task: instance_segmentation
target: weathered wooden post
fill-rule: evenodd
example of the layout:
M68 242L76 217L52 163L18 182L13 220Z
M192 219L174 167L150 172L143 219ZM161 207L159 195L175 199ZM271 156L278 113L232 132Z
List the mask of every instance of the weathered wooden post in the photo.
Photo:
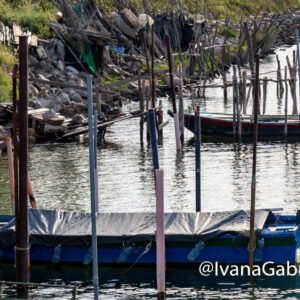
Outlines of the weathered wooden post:
M287 119L288 103L288 88L287 71L287 66L285 66L285 110L284 108L285 114L285 120L284 133L284 137L287 138L288 130L287 123Z
M139 98L140 110L142 113L144 113L144 98L142 86L141 79L141 73L139 70L138 75L138 80ZM142 114L140 118L140 143L142 147L143 145L143 138L144 120L144 114L143 114Z
M163 126L162 128L163 120L163 110L164 109L160 108L159 109L157 112L158 128L158 136L159 142L162 142L163 134ZM162 100L159 100L159 107L162 107Z
M17 282L28 282L30 274L29 251L28 220L28 192L27 188L28 178L28 36L20 36L19 40L19 95L20 99L19 104L19 116L20 140L19 144L22 151L19 152L19 166L20 170L19 175L19 203L15 203L18 207L16 217L16 244L15 248L16 258L16 278ZM18 286L18 289L24 289L24 287ZM25 288L25 294L26 294L27 289Z
M292 67L288 56L286 56L286 60L288 65L290 75L289 86L290 84L290 89L293 101L293 109L292 114L298 114L297 102L296 95L296 80L295 76L296 74L294 68Z
M183 74L182 63L180 63L180 78L179 95L179 117L180 131L180 135L181 143L184 143L184 112L183 95Z
M226 72L224 71L223 70L222 75L224 88L223 91L224 98L224 102L227 102L228 98L227 93L227 83Z
M267 77L264 77L263 82L263 116L265 113L266 109L267 93L267 86L268 80L267 82Z
M260 57L258 53L256 56L256 75L255 82L254 97L255 95L254 102L254 117L253 140L253 164L252 171L251 194L250 217L250 234L248 250L249 252L249 264L252 275L253 266L253 262L255 246L255 227L254 229L255 221L255 208L256 186L256 171L257 151L257 147L258 125L258 100L259 96L258 92L259 88L259 59Z
M170 81L171 93L171 97L173 105L173 114L175 131L176 145L177 151L181 151L180 132L179 125L179 121L178 117L176 104L175 91L173 77L173 68L172 59L171 46L170 39L169 35L166 35L166 39L168 56L169 73Z
M13 162L13 155L11 138L9 137L7 137L6 142L7 147L8 165L9 174L10 186L11 195L12 207L12 213L15 214L15 182Z
M278 99L281 99L283 95L284 88L283 87L281 72L281 66L280 61L278 55L276 55L278 69L277 70L277 95Z
M246 108L247 94L246 96L247 92L247 72L245 71L243 71L242 75L243 79L242 80L243 84L242 88L243 94L242 105L243 103L243 115L246 115Z
M233 67L233 75L232 82L233 100L233 132L233 136L235 139L236 135L236 118L237 114L236 109L236 103L237 99L236 90L237 81L236 74L236 69L234 65Z
M197 108L195 111L195 160L196 190L196 212L200 212L201 210L201 127L200 110L200 106L197 106Z
M89 151L90 173L90 181L91 203L91 211L92 233L92 244L93 266L93 279L94 295L94 299L97 300L98 298L98 286L99 282L98 273L98 257L97 242L96 219L96 192L95 178L96 180L95 173L95 167L97 162L95 160L95 143L98 142L94 140L95 136L93 118L93 107L92 84L92 76L88 74L87 78L88 98L88 114L89 136Z
M300 109L300 57L299 40L299 31L300 30L296 29L296 36L297 52L297 56L298 72L298 82L299 92L298 90L299 94L299 111Z

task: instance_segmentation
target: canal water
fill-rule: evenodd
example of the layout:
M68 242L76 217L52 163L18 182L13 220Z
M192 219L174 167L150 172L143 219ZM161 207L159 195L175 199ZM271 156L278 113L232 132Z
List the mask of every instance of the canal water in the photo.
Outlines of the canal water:
M98 148L99 182L99 207L101 212L144 212L155 211L155 196L153 170L151 151L145 140L145 146L141 148L139 136L139 119L131 119L112 125L107 132L105 145ZM50 143L30 144L29 155L30 176L39 208L86 211L90 210L88 146L77 142L67 143ZM201 171L202 205L203 211L217 211L250 208L250 189L252 165L252 147L251 140L238 143L204 140L201 146ZM252 288L247 278L202 278L196 269L177 269L167 269L167 297L174 299L296 299L300 296L300 277L274 278L263 277L255 279L255 289ZM258 146L257 179L257 208L282 208L287 213L294 213L300 205L300 155L299 142L286 143L282 141L259 141ZM183 154L179 157L176 152L173 121L166 113L172 104L164 97L164 120L170 119L169 125L164 128L164 141L159 147L160 166L165 171L165 205L167 212L176 211L187 212L195 210L195 178L193 134L186 130ZM122 269L104 268L100 270L101 299L150 299L155 297L155 269L134 268L121 276ZM78 299L92 299L92 274L90 270L64 268L60 270L50 270L46 272L36 265L32 270L32 281L60 284L74 284L78 286ZM205 100L196 100L202 111L232 113L232 88L228 89L229 101L224 103L222 89L207 89ZM1 155L0 160L0 214L7 214L11 212L11 207L6 155ZM268 82L267 114L284 114L284 99L278 100L276 96L276 84ZM51 288L32 292L32 299L48 298L55 299L69 298L70 292L66 289L55 289ZM271 55L261 61L261 77L276 78L277 63L275 55ZM0 280L14 280L14 266L7 265L0 268ZM277 49L282 67L286 65L285 57L289 54L291 61L293 47ZM137 109L138 103L132 103L124 106L124 112ZM4 289L5 297L14 297L14 292ZM186 94L185 107L191 104L190 96ZM293 110L289 90L289 113ZM252 103L248 104L248 113L252 112ZM221 82L218 78L215 82Z

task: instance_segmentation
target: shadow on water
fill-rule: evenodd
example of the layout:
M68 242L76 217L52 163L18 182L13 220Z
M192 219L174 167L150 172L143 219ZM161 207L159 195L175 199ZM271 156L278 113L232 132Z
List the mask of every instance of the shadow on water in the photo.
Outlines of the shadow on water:
M249 281L249 277L245 276L234 277L230 276L212 276L204 277L199 274L197 266L192 268L172 267L167 269L166 277L167 299L268 299L281 299L291 297L290 299L298 298L300 291L300 280L299 276L290 277L272 276L266 276L254 277L253 282L253 286ZM100 266L99 270L100 299L131 299L153 299L156 295L156 275L155 268L149 267L135 267L122 275L125 268L108 267ZM42 265L33 265L31 272L31 282L43 282L55 285L73 285L77 286L77 299L92 299L92 270L89 266L88 268L69 266L64 266L56 270L50 269ZM70 295L70 290L51 287L43 290L44 298L51 298L50 295L56 299ZM0 280L13 281L15 278L15 270L12 264L5 264L1 266ZM11 298L15 296L15 291L11 289L2 291L2 297ZM32 290L29 298L34 299L40 292Z

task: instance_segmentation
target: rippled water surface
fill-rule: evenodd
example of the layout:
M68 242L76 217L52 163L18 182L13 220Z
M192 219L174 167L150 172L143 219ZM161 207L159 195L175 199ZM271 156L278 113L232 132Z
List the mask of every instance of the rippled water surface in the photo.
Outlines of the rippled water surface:
M100 211L106 212L155 211L154 183L151 151L145 140L145 146L141 147L139 139L139 119L131 119L112 125L106 135L106 144L98 149ZM30 175L37 202L40 208L90 211L88 146L76 142L72 143L51 143L35 144L30 146ZM251 140L239 143L206 140L202 143L201 162L202 207L204 211L213 211L250 208L250 188L252 165L252 147ZM288 212L295 212L300 203L300 170L299 166L300 158L299 141L288 143L281 141L259 141L258 146L257 181L257 208L281 207ZM245 278L233 282L232 278L204 282L196 270L182 270L170 269L167 275L168 298L177 299L195 299L199 298L212 299L296 299L300 289L299 277L279 279L261 278L257 280L254 291ZM182 156L176 156L173 122L171 118L169 125L165 127L163 143L159 147L159 156L161 168L165 170L165 205L167 211L195 211L195 180L193 135L186 130L184 148ZM155 297L155 270L137 268L122 276L119 270L105 268L100 274L102 299L146 299ZM51 271L44 279L36 275L35 281L47 281L48 277L55 282L60 278L79 286L79 299L92 298L91 272L65 270L65 273ZM199 101L202 111L232 113L231 89L227 92L230 96L228 103L224 103L222 89L211 89L206 92L207 99ZM6 155L1 155L0 160L0 214L6 214L11 212L7 164ZM268 82L267 114L283 114L282 101L276 99L276 84ZM277 70L276 57L272 54L261 63L261 73ZM43 291L43 298L57 299L67 297L67 291L63 289L55 292L51 289ZM284 67L286 55L291 55L292 48L277 50ZM165 111L172 106L167 99L163 99L165 113L164 120L169 119ZM0 279L9 277L13 281L13 272L8 276L2 267ZM137 108L137 103L127 105L124 109L129 111ZM261 76L276 78L276 73L269 73ZM192 103L186 94L185 106ZM251 113L251 102L247 110ZM288 110L291 114L291 102Z

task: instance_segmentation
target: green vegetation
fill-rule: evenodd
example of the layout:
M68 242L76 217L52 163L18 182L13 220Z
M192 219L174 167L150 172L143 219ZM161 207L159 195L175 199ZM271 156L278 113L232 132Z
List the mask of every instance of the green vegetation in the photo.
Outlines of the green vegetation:
M22 0L6 1L0 0L0 20L6 25L10 26L14 23L18 23L25 29L29 30L35 34L41 37L45 37L50 35L49 24L49 18L54 17L57 10L54 5L50 1L40 0L33 1L27 0Z
M12 94L12 83L11 74L13 67L16 62L16 60L11 50L8 48L0 44L0 102L6 102L10 100L11 100Z

